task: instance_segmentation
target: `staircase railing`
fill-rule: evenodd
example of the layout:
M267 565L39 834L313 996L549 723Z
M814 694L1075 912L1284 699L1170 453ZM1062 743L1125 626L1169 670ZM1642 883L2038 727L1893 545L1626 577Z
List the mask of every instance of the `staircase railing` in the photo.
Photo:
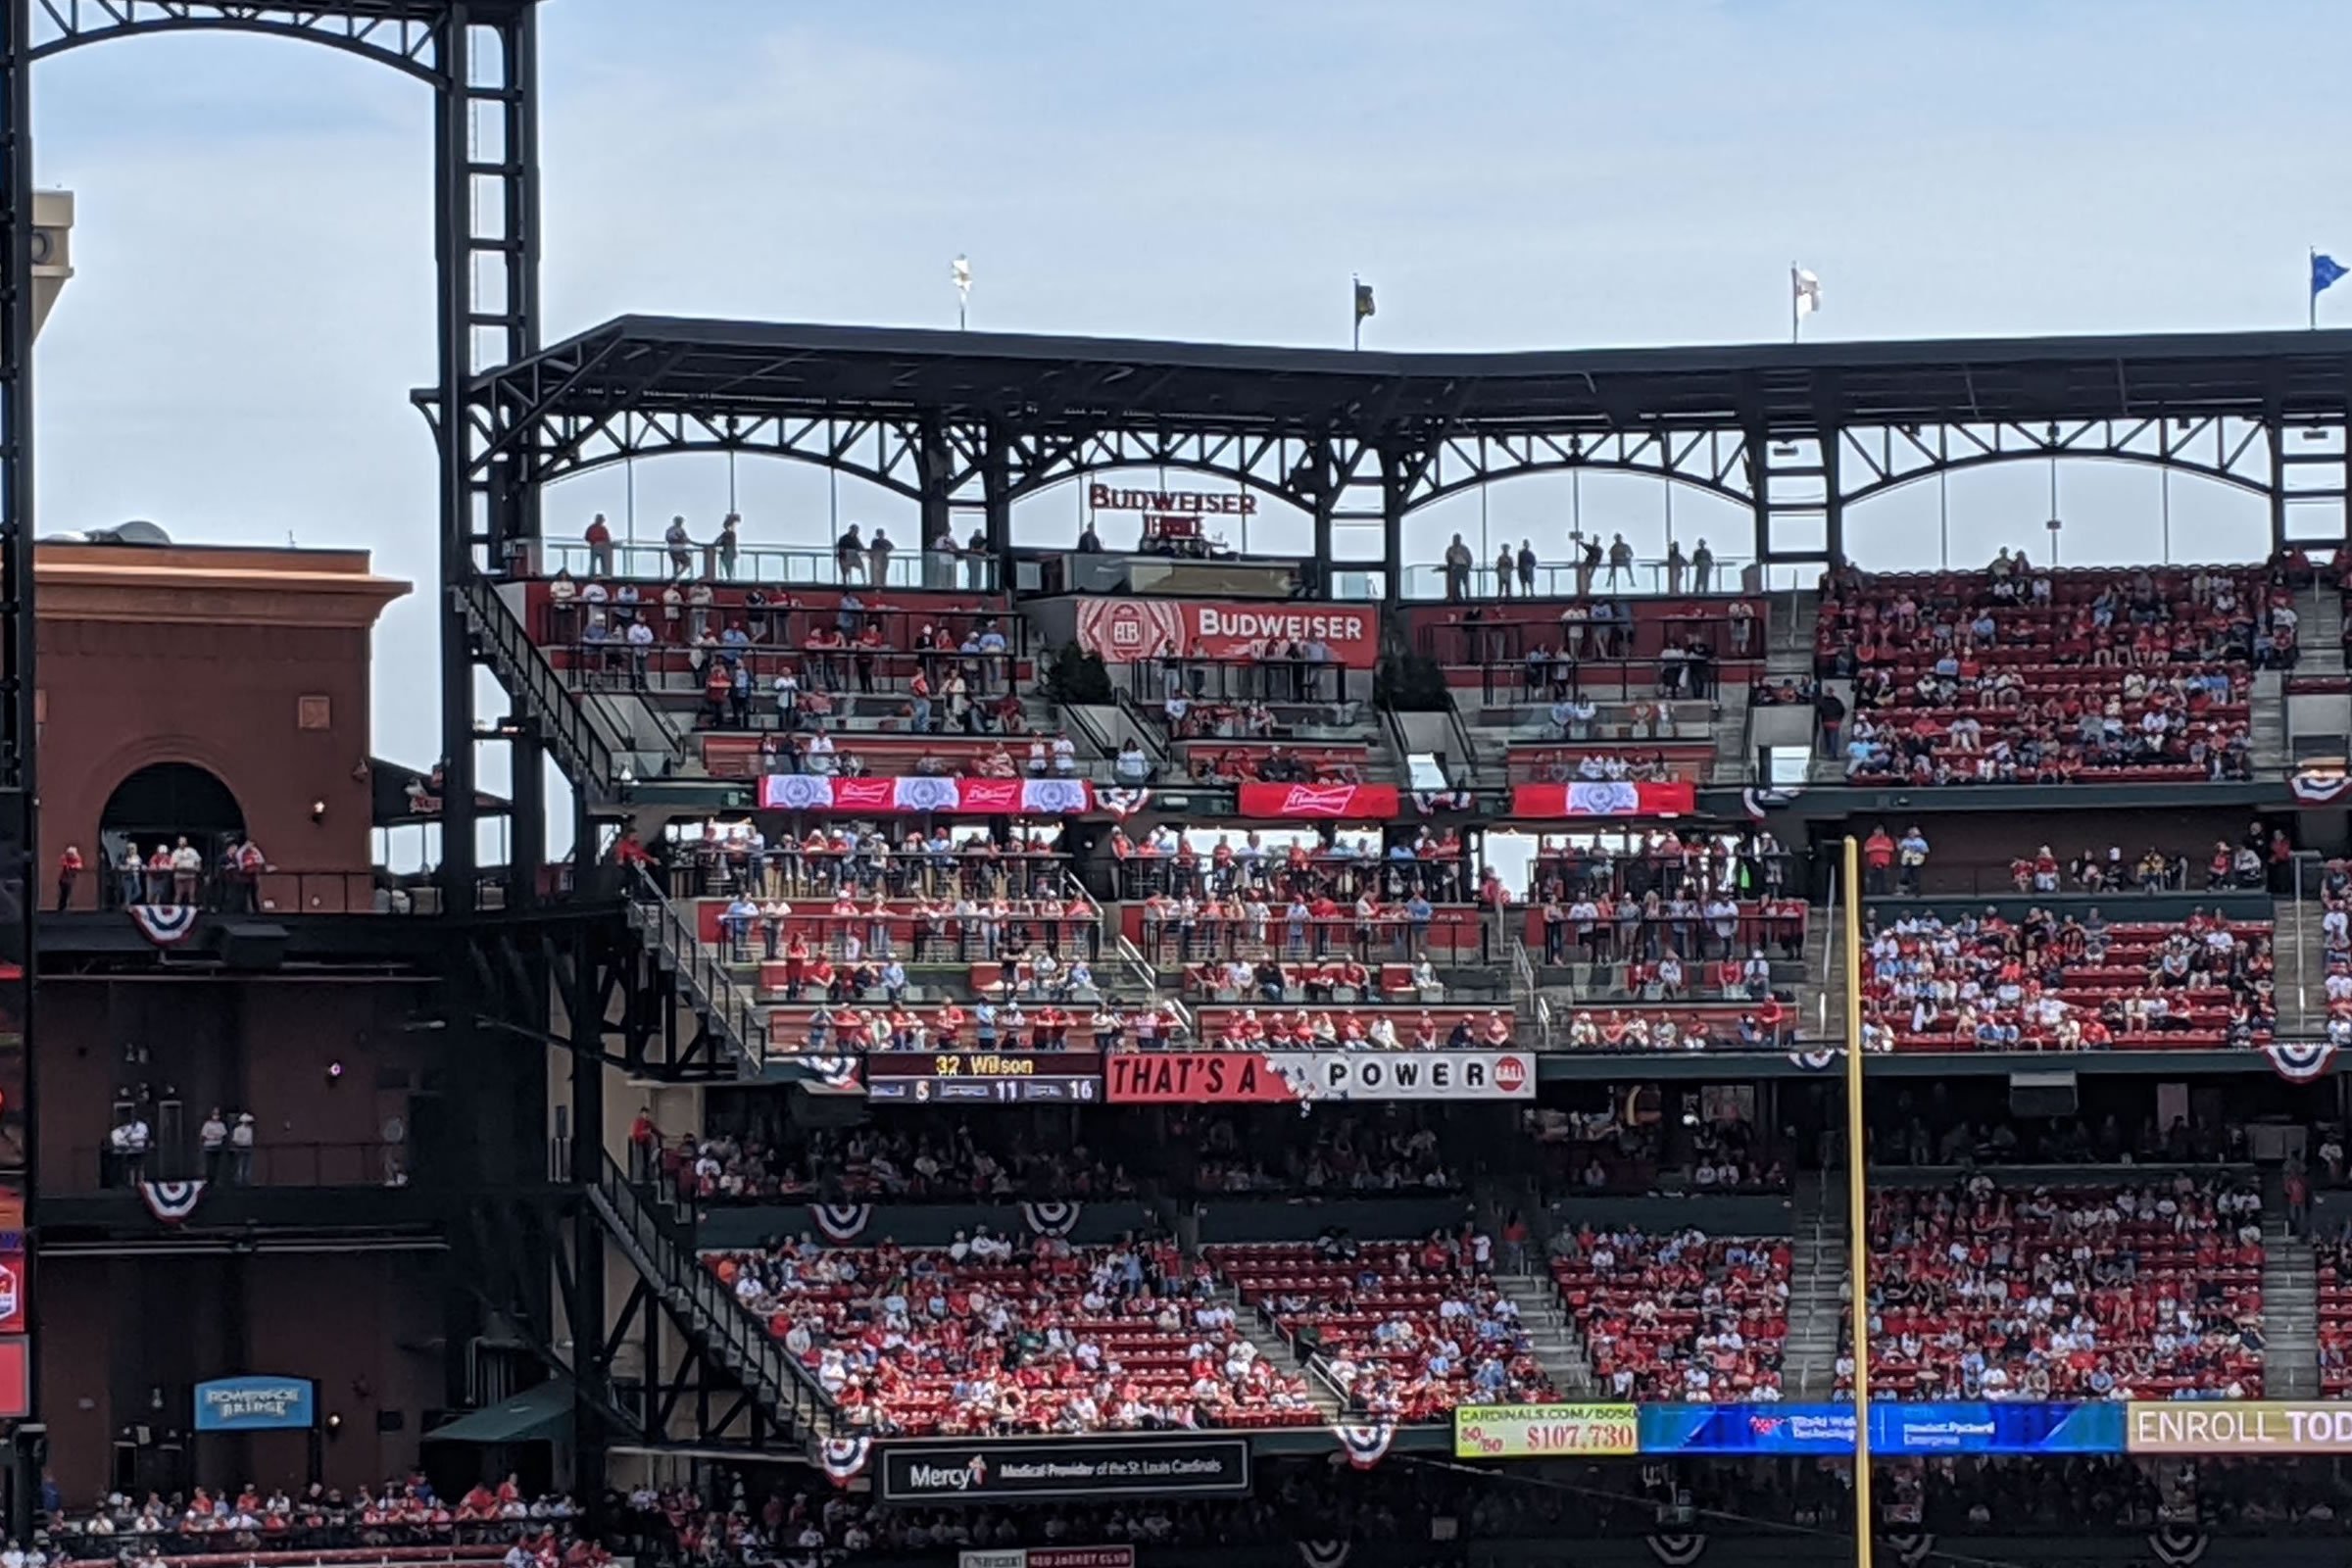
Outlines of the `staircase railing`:
M707 1342L707 1349L767 1404L771 1416L798 1434L832 1435L835 1413L815 1382L782 1345L675 1236L608 1152L598 1185L590 1191L590 1201L637 1272L693 1321Z
M573 785L592 798L610 795L618 773L612 749L598 731L586 709L529 637L521 621L500 598L493 580L476 575L454 584L450 590L500 681L542 726L546 739Z
M1548 1000L1542 995L1532 959L1522 939L1514 937L1509 944L1514 989L1525 997L1525 1013L1535 1021L1539 1049L1552 1046L1552 1018Z
M629 904L631 924L668 959L694 1006L710 1021L740 1058L757 1074L765 1070L770 1045L766 1019L712 950L664 896L648 872L640 865Z

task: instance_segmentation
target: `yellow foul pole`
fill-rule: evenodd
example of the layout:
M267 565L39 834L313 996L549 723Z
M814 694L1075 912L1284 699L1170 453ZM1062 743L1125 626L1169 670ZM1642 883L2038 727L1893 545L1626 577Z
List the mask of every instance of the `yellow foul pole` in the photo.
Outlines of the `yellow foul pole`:
M1863 891L1858 841L1849 835L1843 843L1842 884L1845 894L1842 928L1845 1009L1849 1258L1853 1356L1855 1544L1857 1568L1872 1568L1874 1520L1870 1443L1870 1350L1869 1342L1866 1165L1867 1142L1864 1115L1864 1062L1861 989Z

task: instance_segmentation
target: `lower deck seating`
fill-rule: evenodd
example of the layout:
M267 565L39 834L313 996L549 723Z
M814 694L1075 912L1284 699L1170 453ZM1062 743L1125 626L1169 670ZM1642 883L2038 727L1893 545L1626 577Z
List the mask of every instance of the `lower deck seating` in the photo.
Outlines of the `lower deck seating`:
M1873 1390L1908 1399L2261 1397L2263 1381L2261 1199L2250 1185L2183 1176L2131 1187L2093 1185L2012 1191L1981 1175L1958 1189L1881 1189L1871 1209Z
M1234 1281L1244 1302L1264 1312L1299 1348L1313 1352L1357 1413L1406 1422L1437 1419L1460 1403L1517 1402L1549 1396L1550 1385L1531 1355L1515 1307L1459 1239L1434 1237L1420 1242L1391 1241L1337 1245L1279 1243L1210 1247L1205 1253L1218 1272Z
M1205 1265L1187 1262L1171 1243L1079 1249L1048 1238L1018 1247L983 1236L948 1250L824 1249L806 1243L763 1253L706 1253L706 1262L747 1309L759 1313L834 1404L846 1426L881 1437L1312 1425L1322 1421L1299 1372L1271 1365L1245 1334Z
M1558 1243L1551 1274L1589 1353L1599 1393L1619 1400L1707 1402L1779 1399L1782 1392L1782 1367L1792 1268L1791 1250L1785 1238L1710 1237L1694 1229L1671 1234L1587 1228Z

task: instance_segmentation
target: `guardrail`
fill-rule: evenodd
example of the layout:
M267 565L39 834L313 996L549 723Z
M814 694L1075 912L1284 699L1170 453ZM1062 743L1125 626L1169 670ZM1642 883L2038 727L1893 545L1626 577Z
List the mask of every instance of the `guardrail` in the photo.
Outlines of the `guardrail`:
M765 1071L769 1045L766 1019L729 974L717 955L700 940L699 931L679 914L641 866L628 905L632 924L666 956L692 1002L756 1074Z
M999 584L996 559L963 551L954 555L913 548L910 542L894 544L878 555L870 547L855 553L826 549L740 546L729 556L714 539L689 542L679 552L664 542L614 541L600 548L583 542L538 543L535 567L542 576L564 570L580 579L660 582L696 579L760 585L887 587L963 592L994 592Z
M192 1137L171 1145L158 1145L139 1157L123 1157L106 1144L74 1146L65 1171L43 1189L62 1195L113 1190L129 1191L139 1182L202 1179L225 1190L242 1187L296 1188L395 1188L408 1185L412 1177L404 1146L375 1141L351 1143L297 1143L264 1142L242 1152L226 1146L215 1152L199 1149Z

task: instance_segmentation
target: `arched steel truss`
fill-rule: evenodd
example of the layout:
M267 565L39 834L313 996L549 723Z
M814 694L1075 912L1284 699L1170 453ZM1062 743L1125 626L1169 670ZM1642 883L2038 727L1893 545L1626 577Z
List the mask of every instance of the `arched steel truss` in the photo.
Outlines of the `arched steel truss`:
M2307 537L2340 537L2346 441L2342 422L2268 420L2250 416L2103 417L2032 424L2004 420L1839 428L1831 440L1719 427L1563 431L1451 429L1378 445L1360 435L1222 431L1102 422L1026 426L1013 420L898 416L747 416L693 411L541 414L500 400L497 417L474 408L478 451L518 454L517 478L534 486L639 458L694 453L751 455L815 464L937 509L999 507L1097 473L1168 469L1228 481L1323 516L1371 522L1395 509L1397 518L1498 480L1571 472L1611 472L1657 478L1755 511L1766 553L1791 560L1838 554L1842 511L1920 480L2000 464L2084 458L2162 467L2271 498L2281 517L2296 502L2335 502L2334 518ZM1773 520L1797 512L1819 519L1821 545L1771 552ZM2297 463L2320 472L2319 482L2290 486Z
M120 38L195 31L232 31L278 36L323 44L399 70L438 87L445 82L439 28L427 6L341 4L280 5L256 4L243 0L37 0L32 15L32 60L37 61L77 46Z

